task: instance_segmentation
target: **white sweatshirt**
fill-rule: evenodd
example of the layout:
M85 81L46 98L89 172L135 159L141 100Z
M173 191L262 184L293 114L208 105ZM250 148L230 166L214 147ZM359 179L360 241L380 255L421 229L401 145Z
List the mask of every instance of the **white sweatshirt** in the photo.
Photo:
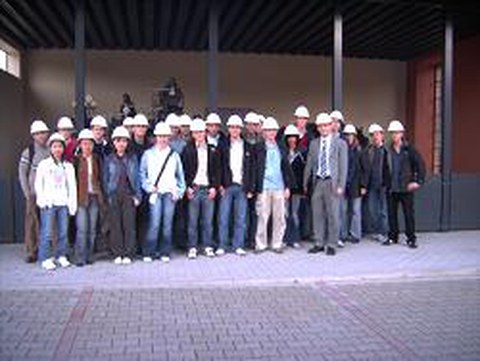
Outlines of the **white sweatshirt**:
M74 169L72 164L66 161L57 163L54 160L52 155L39 163L34 185L37 204L40 208L56 206L67 206L69 211L70 215L75 215L77 208L77 188Z

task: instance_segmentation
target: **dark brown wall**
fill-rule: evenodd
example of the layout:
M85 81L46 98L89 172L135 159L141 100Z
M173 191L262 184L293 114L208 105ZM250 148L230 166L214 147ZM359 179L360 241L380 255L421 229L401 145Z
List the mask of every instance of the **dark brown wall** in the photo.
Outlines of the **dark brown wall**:
M17 218L15 214L21 213L22 205L17 202L15 195L19 189L17 179L17 164L19 155L22 149L28 141L29 126L28 121L24 119L23 113L24 109L23 105L24 93L22 81L3 71L0 71L0 162L1 166L0 179L0 242L12 242L14 239L14 235Z
M478 105L480 98L480 36L458 42L455 47L454 59L453 130L452 134L453 140L453 173L480 173L480 158L472 156L472 147L480 134L480 117L478 113ZM407 71L408 76L407 89L407 120L411 133L411 137L426 160L427 168L431 172L433 165L434 117L435 112L434 95L435 66L442 63L441 53L435 52L423 56L407 63Z
M480 133L480 115L479 111L480 105L480 36L460 42L455 49L454 70L454 101L453 114L454 118L453 133L453 171L459 173L480 173L480 157L474 150L478 145Z

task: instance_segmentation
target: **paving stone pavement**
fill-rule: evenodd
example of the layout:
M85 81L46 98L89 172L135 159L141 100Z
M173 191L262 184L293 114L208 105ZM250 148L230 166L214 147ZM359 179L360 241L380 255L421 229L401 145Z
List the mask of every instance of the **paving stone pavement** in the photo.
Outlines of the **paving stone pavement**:
M402 282L349 284L318 283L307 285L256 287L145 289L23 290L19 291L5 290L0 292L0 359L7 360L258 360L478 360L480 353L480 279L457 279Z
M346 248L339 250L335 257L327 257L323 253L314 255L306 254L310 244L303 244L303 248L299 250L288 249L284 254L280 255L270 252L259 255L249 254L243 258L230 254L220 258L208 259L202 256L194 261L187 260L184 254L175 254L170 264L163 264L158 261L148 264L138 261L128 266L114 266L111 261L100 261L91 266L79 268L60 269L54 272L46 272L36 265L22 263L23 251L20 245L0 245L0 289L41 288L47 287L51 288L74 287L81 289L88 287L124 288L129 287L195 287L207 285L228 285L233 286L267 284L289 284L295 281L302 282L324 280L333 281L344 280L370 280L427 277L435 276L480 273L480 231L465 231L446 233L419 233L419 248L414 250L407 248L404 244L385 247L375 242L366 240L356 245L347 244Z
M436 360L480 360L480 232L457 232L459 233L421 235L421 248L415 251L399 246L387 248L370 242L348 247L332 258L307 255L305 249L280 255L266 254L239 259L233 256L213 260L201 258L193 263L179 256L168 265L135 263L131 266L119 267L107 262L100 262L91 267L44 272L36 266L23 264L20 246L0 246L0 360L116 360Z

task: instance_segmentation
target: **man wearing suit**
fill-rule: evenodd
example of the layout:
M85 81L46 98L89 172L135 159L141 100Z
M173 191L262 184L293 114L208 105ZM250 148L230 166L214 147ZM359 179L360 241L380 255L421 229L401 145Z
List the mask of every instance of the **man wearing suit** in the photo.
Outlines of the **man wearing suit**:
M338 137L333 136L332 119L327 113L319 113L316 119L316 125L320 136L312 141L308 153L304 176L304 190L312 195L311 201L313 216L313 231L314 247L308 251L313 254L324 251L328 255L335 255L335 245L338 239L339 231L339 212L340 202L345 190L348 167L348 151L346 143Z

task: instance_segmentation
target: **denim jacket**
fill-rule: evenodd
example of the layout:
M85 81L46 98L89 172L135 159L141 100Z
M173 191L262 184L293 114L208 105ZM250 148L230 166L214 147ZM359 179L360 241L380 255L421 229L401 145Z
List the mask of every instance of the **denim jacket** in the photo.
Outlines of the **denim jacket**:
M118 188L120 169L120 160L114 152L113 154L108 155L105 161L103 169L103 180L105 192L109 199L117 193ZM136 155L124 154L127 168L127 176L133 191L133 196L139 200L142 200L142 195L140 183L138 160Z

